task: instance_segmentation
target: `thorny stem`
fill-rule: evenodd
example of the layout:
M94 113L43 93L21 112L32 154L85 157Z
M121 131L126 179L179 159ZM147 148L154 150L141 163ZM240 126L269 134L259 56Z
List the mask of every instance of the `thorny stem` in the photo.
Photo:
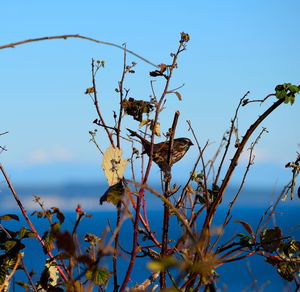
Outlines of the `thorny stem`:
M115 237L114 246L113 263L113 270L114 288L114 292L117 292L119 287L118 283L117 272L117 258L119 242L119 232L117 232ZM118 206L117 211L117 215L116 226L118 226L120 222L121 214L121 208L122 207Z
M142 214L139 214L139 219L148 233L150 239L154 242L157 247L160 247L161 245L161 243L156 239L154 235L151 231L149 225L146 220L142 217ZM136 204L133 199L134 198L130 197L131 202L134 209L136 210ZM126 180L129 182L131 181Z
M166 200L169 200L169 194L171 175L171 167L172 161L173 147L175 132L178 120L180 113L179 111L176 111L174 117L170 135L168 154L167 162L168 164L168 169L166 174L165 172L165 176L166 180L165 185L164 196ZM170 216L169 211L169 207L165 202L164 205L163 225L162 232L162 238L161 257L164 257L166 255L168 248L168 244L169 222L169 218ZM160 285L163 290L166 286L166 271L162 271L160 274Z
M176 66L178 56L182 49L183 44L181 42L176 53L173 57L173 61L171 67L170 65L170 70L166 80L166 83L162 94L156 108L155 117L153 125L153 129L151 137L151 147L150 151L149 160L150 162L152 159L153 152L154 138L154 132L162 104L168 91L169 84L172 76L173 71ZM165 279L165 275L166 275L163 271L161 274L160 281L161 289L165 288L166 286ZM168 227L168 220L169 214L168 216L167 212L168 212L165 207L164 209L164 225L165 223ZM166 237L168 230L163 230L163 236ZM161 253L164 254L165 250L165 246L163 247L162 248ZM166 192L169 190L167 189L164 191ZM167 238L163 238L163 242L165 239ZM169 151L169 155L171 154ZM166 227L165 225L162 227ZM170 158L169 156L168 159Z
M176 64L179 53L183 51L185 48L184 44L181 41L176 53L173 57L173 61L170 67L169 72L165 86L162 94L158 103L156 107L155 116L153 124L153 128L151 138L151 145L148 162L144 178L143 177L142 185L146 185L150 172L153 158L152 159L153 154L154 136L155 136L154 132L158 119L159 114L161 110L161 106L163 102L168 91L169 84L174 68L176 68ZM142 186L140 190L137 198L136 211L136 215L134 225L133 245L131 258L124 280L120 289L120 292L125 291L126 285L129 281L135 260L137 252L138 227L141 204L141 199L144 194L144 187Z
M204 241L206 246L209 242L210 235L209 234L209 229L210 225L218 206L221 202L224 193L227 187L233 173L238 163L239 158L246 144L253 133L262 121L272 112L284 102L284 99L278 99L275 103L266 110L254 123L250 126L237 149L235 154L231 162L223 181L217 196L214 201L209 208L207 215L204 222L201 234L202 241Z
M126 46L124 46L124 51L123 64L123 68L121 80L119 82L119 89L120 101L119 114L117 128L117 146L120 150L120 132L122 119L123 109L122 105L123 99L123 86L126 73Z
M130 277L133 267L136 258L137 252L137 248L138 232L138 228L139 218L141 203L141 196L144 195L144 190L142 187L139 192L139 194L137 198L136 210L136 214L133 229L133 241L132 252L129 265L127 269L126 274L124 280L120 289L120 292L126 291L125 290L126 286L130 278Z
M251 145L249 149L250 151L248 161L248 163L241 182L238 190L232 202L231 202L228 210L223 224L221 229L221 233L219 234L211 248L212 251L214 247L215 247L221 237L226 226L230 219L229 218L232 210L242 190L246 180L246 178L250 169L250 168L254 162L254 157L253 153L255 145L257 144L263 133L267 131L264 127L255 140Z
M47 253L51 259L55 261L54 257L51 252L47 250L44 242L35 228L33 224L29 218L26 211L19 198L11 182L6 173L2 164L0 164L0 168L3 175L7 183L9 188L15 199L24 217L31 229L35 235L35 237L39 240L41 244L47 251ZM67 276L65 274L58 264L57 269L58 271L65 282L69 281L68 280Z
M37 290L31 276L30 275L28 271L24 262L23 257L21 259L22 268L24 271L30 283L33 290L33 291L37 292Z
M119 93L120 97L119 114L117 126L117 148L121 149L120 148L120 132L122 119L123 109L122 105L123 99L123 85L126 73L126 46L124 46L124 51L123 68L121 80L119 83ZM117 232L115 238L114 244L113 265L113 270L114 288L114 292L117 292L119 287L118 283L117 272L117 255L119 243L119 232ZM121 206L118 206L117 211L117 215L116 226L118 226L120 222L121 214Z
M137 253L137 249L138 243L137 244L138 238L138 229L139 217L141 216L140 212L141 206L141 202L142 198L144 195L144 189L145 188L141 187L138 194L137 198L136 209L135 207L136 213L133 229L133 237L132 252L130 262L128 267L126 273L124 280L120 289L120 292L124 292L127 284L130 278L131 273L134 265ZM143 179L143 185L147 182L151 167L152 163L152 160L150 155L145 175Z
M115 47L120 49L124 51L126 50L129 53L149 64L157 68L158 68L158 66L141 56L137 54L132 51L122 47L122 46L112 43L98 40L88 37L77 34L68 34L70 35L51 36L25 40L0 46L0 49L13 48L17 47L16 46L28 43L46 40L58 39L77 38L78 38L101 44Z

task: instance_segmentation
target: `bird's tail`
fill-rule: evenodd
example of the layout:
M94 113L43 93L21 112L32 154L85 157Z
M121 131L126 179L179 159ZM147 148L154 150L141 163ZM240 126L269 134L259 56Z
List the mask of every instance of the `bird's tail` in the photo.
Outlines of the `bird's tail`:
M142 141L143 139L143 137L141 136L136 132L128 128L127 127L128 132L129 130L130 136L135 137L137 137L141 139Z

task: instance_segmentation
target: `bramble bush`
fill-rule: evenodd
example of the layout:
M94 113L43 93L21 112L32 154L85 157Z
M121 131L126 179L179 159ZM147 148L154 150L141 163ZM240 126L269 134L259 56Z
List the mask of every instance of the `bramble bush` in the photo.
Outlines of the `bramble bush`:
M176 129L180 111L167 113L174 119L169 125L160 125L160 113L168 110L165 106L166 100L172 95L185 102L179 88L171 89L170 85L173 75L178 68L178 59L186 50L190 38L187 33L181 33L178 48L170 54L171 63L156 65L126 48L78 35L71 35L41 38L0 46L3 49L30 42L52 39L80 38L99 43L117 46L124 51L124 63L121 77L115 92L120 97L113 114L114 124L107 124L102 113L111 110L99 105L96 77L106 62L91 60L91 86L84 92L92 99L97 117L92 123L96 129L89 132L90 138L102 155L102 167L109 186L100 199L100 204L111 204L115 206L116 226L109 225L101 234L87 234L81 239L77 232L80 222L91 216L78 206L76 222L72 231L64 228L65 215L57 207L47 208L40 197L33 197L40 209L28 215L12 183L1 164L1 172L28 226L13 231L6 227L6 220L20 220L16 214L1 214L0 219L0 291L8 291L10 283L16 270L23 270L29 281L15 281L27 291L102 291L195 291L217 291L218 278L222 276L217 274L219 267L234 261L239 261L254 255L260 255L284 280L294 282L295 290L299 291L300 253L300 242L289 236L283 236L284 232L280 226L269 227L268 223L280 201L296 194L296 178L300 169L300 156L286 165L292 172L292 179L283 189L274 205L269 207L262 216L258 226L251 226L248 222L237 220L241 228L241 233L232 235L230 241L224 241L224 232L230 233L228 225L232 218L231 214L244 186L248 172L254 161L253 150L266 129L257 130L263 121L279 107L285 104L293 104L300 87L289 83L277 85L274 92L259 100L251 100L248 92L240 99L228 129L214 155L210 160L203 158L209 142L200 146L191 121L187 124L192 140L185 138L176 138ZM155 68L150 73L151 95L149 99L137 99L129 96L129 91L125 86L127 76L135 74L137 63L127 64L127 54L132 54ZM228 206L223 224L216 229L212 224L242 153L248 147L248 163L235 195ZM48 257L43 271L39 271L39 280L35 281L34 276L27 268L23 260L28 238L39 241ZM190 146L198 148L198 154L185 184L181 188L172 178L172 165L184 157ZM238 137L237 121L240 109L250 103L258 103L266 109L248 128L243 136ZM164 218L161 223L162 236L158 237L147 217L147 202L153 195L160 200ZM132 274L139 256L145 257L150 277L132 287ZM126 219L133 226L128 234L132 241L131 251L124 249L120 236ZM49 221L49 228L41 236L32 222L31 215ZM125 273L120 271L120 262L125 255L129 257ZM106 137L110 146L103 151L97 141ZM149 183L149 175L162 185L159 190ZM133 129L127 129L126 119L132 119L137 126ZM132 151L129 159L123 158L124 145ZM178 234L169 233L172 224L179 225ZM154 162L162 170L159 174L151 170ZM155 79L163 86L159 93L154 84ZM10 150L1 145L0 152ZM111 270L105 263L112 261ZM229 157L232 150L234 155Z

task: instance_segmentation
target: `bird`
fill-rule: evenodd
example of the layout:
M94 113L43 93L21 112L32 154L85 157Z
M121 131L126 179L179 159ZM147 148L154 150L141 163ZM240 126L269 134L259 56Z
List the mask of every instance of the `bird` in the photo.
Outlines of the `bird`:
M153 160L165 174L170 171L170 167L181 159L182 159L189 149L193 144L189 138L176 138L173 142L173 149L171 158L169 166L168 161L169 147L170 141L161 142L153 145ZM143 146L145 150L141 154L147 154L150 158L151 146L151 142L150 142L136 132L130 129L126 129L130 132L130 136L134 136L140 139Z

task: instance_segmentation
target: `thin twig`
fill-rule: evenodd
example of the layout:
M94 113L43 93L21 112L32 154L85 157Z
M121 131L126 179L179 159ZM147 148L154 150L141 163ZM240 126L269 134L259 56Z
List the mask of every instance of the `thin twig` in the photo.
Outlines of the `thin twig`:
M223 164L227 155L231 141L231 138L234 131L235 126L234 125L238 115L239 110L247 96L250 92L248 90L243 97L240 100L235 112L234 118L231 121L231 125L227 142L224 153L221 160L217 173L214 183L216 185L218 184L218 180L223 166Z
M262 103L266 101L268 98L272 96L272 94L270 94L265 97L266 98L254 100L249 100L247 99L243 100L242 106L244 106L250 103L258 102Z
M99 105L97 93L96 83L95 78L95 73L96 75L95 68L94 59L92 59L91 68L92 66L92 84L94 89L93 92L94 97L93 99L96 110L102 125L107 133L109 139L112 146L114 147L114 142L112 138L112 134L109 132L103 117L100 110Z
M232 202L231 202L222 226L221 228L221 232L217 237L214 243L211 247L210 249L213 250L223 234L223 232L225 229L225 227L228 223L229 218L232 210L243 188L249 171L254 162L254 157L253 153L255 145L257 144L261 137L264 132L267 132L266 128L263 127L261 131L255 140L251 145L249 148L250 152L249 154L248 163L238 190Z
M190 129L195 140L199 151L200 158L202 165L203 173L204 187L204 191L205 197L206 203L205 201L207 208L210 203L210 200L208 192L207 183L207 178L206 173L204 160L203 155L203 151L199 143L193 128L191 124L191 121L187 121L188 125L189 125L189 129ZM204 147L204 149L206 148L209 142L210 141L207 141Z
M241 154L246 144L253 133L262 121L284 102L284 99L279 99L274 103L250 126L237 149L235 154L233 158L227 171L221 186L217 196L212 204L209 209L203 225L202 236L206 237L209 236L208 230L210 225L218 206L222 200L223 195L228 185L232 175L238 163Z
M117 270L117 258L119 243L119 232L117 232L115 236L114 246L113 263L113 270L114 288L114 292L117 292L119 287L118 283ZM120 223L121 217L121 208L119 205L117 208L117 214L116 227L118 227Z
M67 34L69 35L52 36L29 39L17 42L4 45L0 46L0 49L13 48L17 47L16 46L28 43L46 40L59 39L75 38L79 38L82 39L101 44L115 47L120 49L124 51L125 50L129 53L149 64L157 68L158 68L158 66L141 56L128 49L125 49L121 46L113 43L97 40L89 37L78 35L80 34Z
M126 46L125 44L124 49L123 66L122 74L121 79L119 82L119 93L120 97L119 114L117 126L117 147L120 148L120 135L122 118L123 110L122 104L123 100L123 90L124 90L123 86L125 78L126 72Z

